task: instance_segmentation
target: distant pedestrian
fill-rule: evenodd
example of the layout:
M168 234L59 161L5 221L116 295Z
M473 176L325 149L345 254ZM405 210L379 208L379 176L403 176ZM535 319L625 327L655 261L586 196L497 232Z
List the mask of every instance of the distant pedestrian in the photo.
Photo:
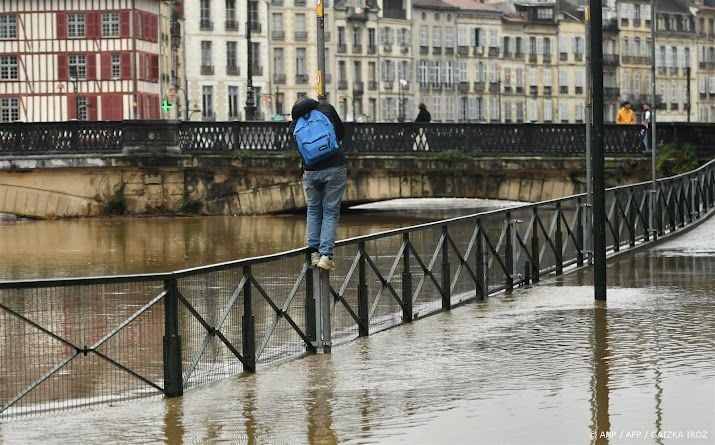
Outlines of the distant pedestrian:
M418 106L418 110L419 110L418 114L415 120L415 122L420 122L429 123L431 120L431 115L429 111L427 109L425 104L421 102Z
M624 124L628 125L636 123L635 119L635 115L632 109L631 103L629 101L625 101L622 105L617 114L616 119L616 124Z
M342 196L346 188L347 178L346 161L343 148L339 145L344 136L344 126L335 108L326 102L322 103L308 98L302 98L295 103L291 112L293 123L290 131L297 126L297 121L302 117L317 112L324 114L332 125L339 148L330 156L319 160L314 164L308 165L304 159L303 166L304 171L303 178L307 209L307 244L308 250L311 254L311 266L316 266L325 270L332 270L336 267L333 258L337 226L339 221Z
M413 133L413 151L419 151L421 150L428 151L429 147L425 130L423 127L419 127L416 132ZM427 123L431 122L431 114L427 109L425 103L419 103L418 108L419 112L415 120L416 123Z
M644 150L646 152L650 151L651 123L652 119L652 113L650 108L650 104L646 102L642 104L643 114L641 123L643 127L641 130L642 139Z

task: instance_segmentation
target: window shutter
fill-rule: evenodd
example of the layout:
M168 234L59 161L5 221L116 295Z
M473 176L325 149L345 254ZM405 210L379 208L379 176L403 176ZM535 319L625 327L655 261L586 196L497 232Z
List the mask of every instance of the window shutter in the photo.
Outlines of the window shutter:
M97 53L87 53L86 56L86 80L96 80L96 59Z
M131 53L121 53L121 78L125 80L132 79Z
M77 102L76 95L74 94L68 94L67 97L67 107L68 119L71 120L77 120L76 100Z
M65 81L68 79L68 63L66 54L58 54L57 63L57 70L58 68L57 79Z
M101 20L99 12L89 12L85 14L85 24L86 22L85 32L86 38L90 39L97 38L101 36L101 25L100 27Z
M98 112L97 105L98 101L96 95L92 96L87 97L88 114L88 120L92 121L96 121L98 118Z
M64 12L58 12L56 15L56 30L58 39L67 39L67 14Z
M154 81L158 81L159 77L159 60L158 55L152 55L150 56L151 60L151 80Z
M130 20L129 11L120 11L120 37L125 38L130 37Z
M111 79L111 59L112 61L111 53L101 53L100 60L100 79L107 80Z
M142 32L143 39L154 42L154 35L152 32L154 26L153 23L153 16L149 14L143 14L142 27L143 27Z

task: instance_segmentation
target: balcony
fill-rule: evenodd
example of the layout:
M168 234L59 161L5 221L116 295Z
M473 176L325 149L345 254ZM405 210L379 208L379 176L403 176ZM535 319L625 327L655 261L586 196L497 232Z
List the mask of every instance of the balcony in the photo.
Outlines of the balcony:
M552 88L549 84L548 86L543 86L543 94L546 96L551 96L552 92Z
M489 92L492 93L498 93L499 91L499 83L495 82L490 82L489 87Z
M352 47L352 53L355 54L362 54L363 50L362 45L358 44L354 44Z
M583 94L583 87L579 86L576 86L575 89L575 93L576 95L580 95Z
M254 64L252 67L252 75L258 76L262 76L263 74L263 70L262 66L260 66L254 63Z
M429 83L419 83L418 87L421 92L425 92L429 91Z
M429 47L427 46L420 46L419 49L419 54L422 55L427 55L429 52Z
M238 22L235 20L226 20L225 23L225 30L228 31L237 31L238 29Z
M458 46L457 50L457 54L461 56L468 56L469 54L469 48L466 46ZM421 52L421 47L420 50Z
M510 90L512 90L511 86L506 86L506 84L503 88L503 92L505 93L509 93L513 92Z
M389 8L383 10L383 18L385 18L406 19L406 10L404 9L395 9Z
M273 76L273 80L275 84L285 84L287 76L284 74L275 73Z
M284 0L271 0L270 4L272 5L270 6L283 6L284 4Z
M405 45L404 45L400 47L400 52L403 54L408 54L409 52L409 47Z
M338 44L337 47L337 53L340 54L346 54L347 52L347 45L345 44Z
M307 2L305 1L307 0L294 0L294 6L299 7L305 7Z
M307 84L308 82L308 75L306 74L297 74L295 77L296 84Z
M369 55L373 55L377 54L377 47L374 45L368 45L367 50L367 54Z
M522 86L516 86L515 90L516 94L523 94L524 90L524 87Z
M565 85L563 85L559 87L559 94L568 94L569 92L569 87Z
M214 112L210 111L208 112L204 112L201 117L203 121L216 121L216 116Z
M250 24L250 29L252 33L261 33L262 30L261 23L255 21L251 21Z
M306 31L294 31L294 37L295 41L307 41L308 37L308 32Z
M605 97L609 99L617 99L620 95L620 89L616 87L604 87L604 97Z
M535 54L529 54L528 58L528 62L531 63L537 63L537 55Z
M354 81L353 84L353 96L361 96L364 92L364 82L362 81Z
M584 58L584 54L582 53L575 53L574 56L574 60L577 61L583 61Z
M559 59L561 61L567 61L568 59L568 53L562 52L560 52Z
M538 86L534 85L531 85L530 88L530 93L533 97L534 96L538 95Z
M617 54L603 54L603 65L606 66L618 66L619 64L619 55Z
M679 104L677 103L671 103L670 106L670 110L678 110L679 108Z
M474 91L478 93L481 93L485 91L485 83L483 82L474 82Z
M204 31L208 31L213 30L213 22L210 20L200 20L200 30Z
M271 31L271 36L272 40L281 41L285 40L285 31L279 30L281 31Z
M349 7L346 14L346 19L350 21L368 21L368 12L367 8L359 7L361 8Z
M347 90L348 88L348 81L346 80L338 80L338 89L341 90Z
M214 75L214 66L212 65L201 65L200 70L200 74L203 75Z
M677 67L670 67L669 72L669 73L671 76L680 74L679 73L679 68Z
M467 82L459 82L458 87L458 91L461 93L465 93L469 92L469 83Z
M667 70L667 68L665 67L659 67L657 68L658 74L662 74L662 75L666 74Z
M390 80L391 81L384 81L383 84L382 82L383 90L387 90L389 91L393 90L394 86L394 81Z
M368 90L370 91L374 91L378 89L378 82L374 80L370 80L369 82L368 80Z
M383 52L386 53L392 53L392 45L383 45Z
M549 54L544 54L542 57L542 63L547 64L551 64L551 55Z
M491 57L498 57L499 55L499 48L497 47L489 47L488 50L488 56Z
M441 55L442 51L442 48L440 47L432 47L432 54L435 55Z
M240 70L238 66L236 65L227 65L226 68L226 74L229 75L240 75Z
M715 70L715 62L699 62L699 68L703 70Z
M616 19L611 19L609 20L603 20L602 23L602 29L603 31L612 32L618 32L619 28L618 27L618 23Z

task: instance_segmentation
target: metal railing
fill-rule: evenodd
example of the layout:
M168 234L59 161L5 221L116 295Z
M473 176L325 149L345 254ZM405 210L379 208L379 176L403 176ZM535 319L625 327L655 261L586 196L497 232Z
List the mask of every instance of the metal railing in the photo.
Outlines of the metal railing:
M435 313L564 272L565 267L589 265L589 222L585 194L440 221L339 241L335 251L336 270L329 273L310 268L310 254L304 249L162 274L89 278L0 282L0 418L154 395L179 396L188 388L324 349ZM650 182L614 188L606 192L607 248L611 254L640 246L711 215L715 204L715 160L692 172L658 180L655 195ZM653 230L648 230L652 207Z
M568 156L585 153L586 133L584 124L494 124L479 123L451 124L379 123L345 123L346 135L343 145L350 152L356 154L400 154L416 152L456 150L470 154L542 155L547 154ZM146 135L157 123L150 121L128 121L124 122L98 122L24 123L0 124L0 155L62 154L85 153L121 153L128 141L135 145L139 141L146 140ZM288 122L188 122L162 123L162 127L178 134L178 148L184 153L218 153L237 150L256 150L266 152L279 152L289 150L291 138ZM715 155L715 124L693 123L657 123L657 140L659 145L692 143L702 155ZM642 153L640 126L606 125L604 129L604 150L609 155L629 155ZM141 132L139 138L131 132Z

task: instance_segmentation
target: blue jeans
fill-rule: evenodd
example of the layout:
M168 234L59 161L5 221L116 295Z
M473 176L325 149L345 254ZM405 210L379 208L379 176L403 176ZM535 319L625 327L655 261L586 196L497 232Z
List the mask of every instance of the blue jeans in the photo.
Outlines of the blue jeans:
M344 165L323 170L311 171L305 171L303 177L304 189L307 202L307 232L308 248L310 252L317 252L332 258L335 245L336 231L339 219L342 196L346 188L347 176L347 170Z

